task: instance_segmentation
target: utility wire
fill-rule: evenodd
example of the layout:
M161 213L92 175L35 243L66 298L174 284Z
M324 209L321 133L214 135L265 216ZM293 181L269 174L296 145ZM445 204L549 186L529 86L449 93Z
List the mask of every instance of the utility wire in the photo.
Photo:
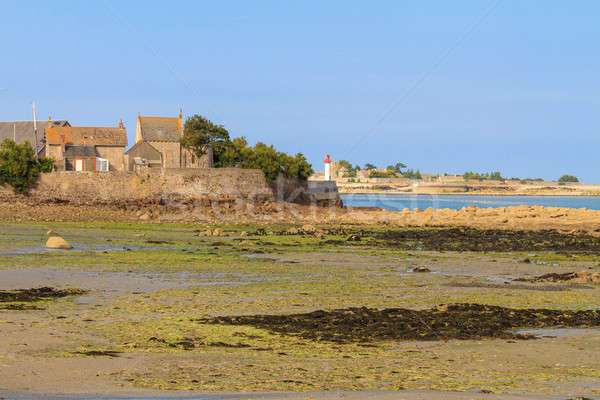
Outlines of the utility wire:
M471 24L467 28L460 37L447 48L437 59L432 66L419 76L419 78L386 110L370 129L354 143L347 153L346 158L348 154L352 154L357 149L363 145L364 141L374 134L378 126L382 124L401 104L405 103L411 94L443 63L468 37L500 4L502 0L496 0Z

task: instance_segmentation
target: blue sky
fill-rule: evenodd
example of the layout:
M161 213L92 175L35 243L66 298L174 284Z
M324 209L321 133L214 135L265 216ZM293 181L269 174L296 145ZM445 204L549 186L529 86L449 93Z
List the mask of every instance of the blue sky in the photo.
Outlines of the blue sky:
M31 101L37 102L38 118L68 119L73 125L114 126L123 117L132 144L136 115L176 116L181 106L185 115L199 113L227 127L233 136L246 136L250 142L264 141L286 152L303 152L318 170L326 150L336 159L344 158L359 164L370 162L382 167L399 160L424 172L500 171L506 176L555 178L568 172L589 183L600 182L600 169L596 167L599 139L600 1L461 1L329 1L325 2L205 1L21 1L3 0L0 9L5 17L0 27L3 54L0 72L0 120L31 119Z

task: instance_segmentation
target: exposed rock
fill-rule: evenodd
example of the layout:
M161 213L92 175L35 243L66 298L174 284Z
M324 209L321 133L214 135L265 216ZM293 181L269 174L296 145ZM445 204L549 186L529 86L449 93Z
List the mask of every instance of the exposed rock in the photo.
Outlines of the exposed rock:
M248 236L248 232L244 231L242 231L241 233L240 231L240 236L243 237L244 237Z
M295 235L299 234L299 230L297 228L293 227L291 228L290 228L285 232L289 235Z
M145 213L140 216L139 215L139 220L143 221L147 221L151 219L151 215L149 213Z
M306 233L313 233L317 230L316 229L313 225L308 224L304 224L301 229Z
M58 236L57 232L54 232L56 231L50 229L50 231L49 229L46 233L47 236Z
M72 249L72 246L65 240L62 237L58 236L53 236L49 237L46 243L46 248L53 249Z
M223 229L219 228L215 228L212 232L212 236L224 236L224 232Z
M423 273L431 272L432 271L428 268L424 266L419 266L412 269L412 272Z
M247 240L242 240L244 241L239 242L240 245L245 246L251 245L251 242Z

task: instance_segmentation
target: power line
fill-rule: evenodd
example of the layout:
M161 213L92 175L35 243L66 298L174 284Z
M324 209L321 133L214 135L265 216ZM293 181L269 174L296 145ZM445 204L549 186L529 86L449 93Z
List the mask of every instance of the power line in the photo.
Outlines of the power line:
M355 142L348 152L350 154L363 145L363 142L375 133L377 127L383 123L399 106L405 102L408 98L450 55L453 51L457 49L478 26L498 7L502 0L496 0L471 24L467 28L459 38L448 47L437 59L430 68L420 75L418 79L410 86L404 92L381 116L369 130Z

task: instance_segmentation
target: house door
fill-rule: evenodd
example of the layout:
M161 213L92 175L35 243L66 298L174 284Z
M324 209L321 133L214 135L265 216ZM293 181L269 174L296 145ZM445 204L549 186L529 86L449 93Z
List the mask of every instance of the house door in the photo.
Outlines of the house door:
M76 159L75 162L75 171L83 171L84 169L84 160L80 159Z

